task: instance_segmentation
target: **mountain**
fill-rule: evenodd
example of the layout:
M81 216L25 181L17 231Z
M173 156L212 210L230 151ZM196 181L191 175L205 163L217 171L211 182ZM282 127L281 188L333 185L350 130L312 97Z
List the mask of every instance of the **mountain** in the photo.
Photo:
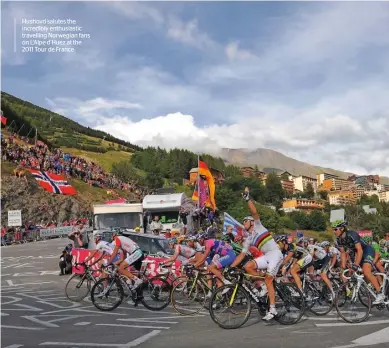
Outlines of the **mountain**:
M252 166L257 165L259 169L268 172L281 170L283 171L287 171L294 175L303 175L315 178L317 173L327 173L337 175L341 178L346 178L354 173L340 171L338 170L316 166L294 159L274 150L261 148L251 151L244 149L233 149L223 148L220 155L223 159L232 164L240 166ZM385 184L389 184L389 178L385 177L381 177L381 182Z

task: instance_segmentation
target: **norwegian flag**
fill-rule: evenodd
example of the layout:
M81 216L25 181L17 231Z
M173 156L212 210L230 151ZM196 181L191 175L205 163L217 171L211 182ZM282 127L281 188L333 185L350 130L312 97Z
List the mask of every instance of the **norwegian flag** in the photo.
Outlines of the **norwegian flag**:
M0 111L1 120L1 124L6 125L7 122L7 118L4 116L2 111Z
M78 193L68 182L63 176L50 173L32 169L28 169L32 174L33 176L45 190L52 193L68 195L74 195Z

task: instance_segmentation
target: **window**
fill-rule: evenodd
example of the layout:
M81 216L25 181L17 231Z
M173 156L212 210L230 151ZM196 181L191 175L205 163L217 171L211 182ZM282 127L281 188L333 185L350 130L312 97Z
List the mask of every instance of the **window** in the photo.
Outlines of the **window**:
M128 228L132 229L140 225L140 220L139 213L110 213L106 214L98 214L94 216L94 229L102 229L114 227Z
M179 214L178 211L169 211L165 212L157 212L152 214L153 218L155 217L153 216L159 216L161 224L162 223L177 223Z

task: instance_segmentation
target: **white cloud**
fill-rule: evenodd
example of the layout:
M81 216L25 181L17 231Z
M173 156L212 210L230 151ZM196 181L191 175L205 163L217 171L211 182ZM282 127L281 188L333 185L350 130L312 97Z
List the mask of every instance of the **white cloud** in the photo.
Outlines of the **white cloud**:
M198 20L194 19L188 22L184 22L178 18L170 16L169 20L169 24L167 29L167 33L168 37L175 39L175 40L194 47L201 49L207 48L215 46L215 43L210 39L208 35L200 30L198 24Z
M247 50L241 49L239 47L239 42L234 41L228 44L225 49L226 54L229 60L244 60L248 59L253 58L256 56Z

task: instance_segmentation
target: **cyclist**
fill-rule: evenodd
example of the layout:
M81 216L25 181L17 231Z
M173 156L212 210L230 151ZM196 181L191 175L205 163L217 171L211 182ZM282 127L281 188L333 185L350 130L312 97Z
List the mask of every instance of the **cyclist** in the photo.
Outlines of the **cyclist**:
M270 307L268 312L263 318L263 320L272 320L277 314L275 306L275 291L273 283L274 278L277 274L283 258L282 254L278 246L270 232L263 226L256 208L249 195L249 190L246 186L243 197L247 202L251 215L244 218L243 221L243 226L249 235L244 242L242 251L238 256L231 266L232 267L238 266L244 259L249 250L250 246L253 246L265 254L245 264L244 267L247 272L252 275L258 276L259 274L258 270L266 270L265 284L268 291Z
M111 264L120 250L125 254L127 254L127 256L123 261L119 263L118 268L118 272L129 278L128 282L132 289L136 289L138 287L142 284L142 280L135 276L128 270L129 266L134 266L135 269L139 271L141 267L142 262L144 258L142 251L136 243L129 238L122 235L119 235L119 231L114 231L112 235L113 235L113 243L114 249L110 258L107 264ZM131 280L133 280L135 284L131 285Z
M381 262L381 259L383 256L381 252L380 245L376 242L372 240L374 239L370 236L367 236L363 238L364 240L367 244L371 245L375 252L375 254L373 264L374 266L379 272L384 273L385 271L384 267ZM382 277L378 276L376 276L378 280L380 285L382 285L382 281L383 281Z
M295 282L297 287L303 292L301 279L299 274L307 270L313 265L313 258L309 251L306 249L309 243L308 239L302 237L297 240L293 258L297 261L293 263L293 264L290 272ZM311 300L308 297L307 300Z
M205 247L205 249L202 255L194 265L195 267L199 267L207 261L208 267L208 271L215 275L216 277L217 286L219 287L225 284L232 284L225 279L220 269L230 266L236 258L235 252L231 246L227 242L215 239L208 239L205 233L200 239L200 244L203 243Z
M378 281L372 273L372 268L374 261L375 253L373 248L360 238L357 232L347 229L347 221L337 220L332 224L341 253L342 269L346 268L346 259L345 255L348 250L355 251L355 256L353 262L352 269L356 271L362 266L363 273L365 277L375 288L377 295L373 303L374 304L379 304L384 302L385 296L384 294L380 293L380 286Z
M190 258L191 258L196 255L196 250L186 245L181 245L183 244L178 243L177 238L171 238L168 240L168 244L170 248L174 248L174 255L169 258L165 261L164 262L165 266L167 264L172 265L177 259L181 261L183 265L188 264Z
M93 259L98 252L102 253L101 254L100 258L99 258L94 262L89 266L91 266L103 260L103 263L105 267L108 263L106 258L105 258L107 255L110 256L112 255L114 248L113 244L103 240L103 234L98 232L97 232L94 237L94 242L95 240L96 247L95 251L90 254L84 261L85 265L86 264L90 261L89 260ZM116 257L111 262L116 264L116 263L123 258L123 254L119 253L117 253Z
M282 270L282 275L284 276L290 268L293 262L293 257L295 249L295 247L293 243L288 243L288 237L285 235L280 235L275 238L275 240L279 247L284 257L280 267Z
M313 267L308 271L313 274L313 270L317 270L319 272L322 279L326 284L331 291L333 298L335 295L332 287L332 283L328 278L327 274L329 267L330 261L330 257L325 250L325 249L315 244L310 244L307 246L307 250L309 251L313 258Z
M334 246L331 246L330 242L328 241L324 241L318 245L323 248L327 253L330 257L330 262L329 269L333 269L339 267L340 263L340 259L341 255L340 251Z

